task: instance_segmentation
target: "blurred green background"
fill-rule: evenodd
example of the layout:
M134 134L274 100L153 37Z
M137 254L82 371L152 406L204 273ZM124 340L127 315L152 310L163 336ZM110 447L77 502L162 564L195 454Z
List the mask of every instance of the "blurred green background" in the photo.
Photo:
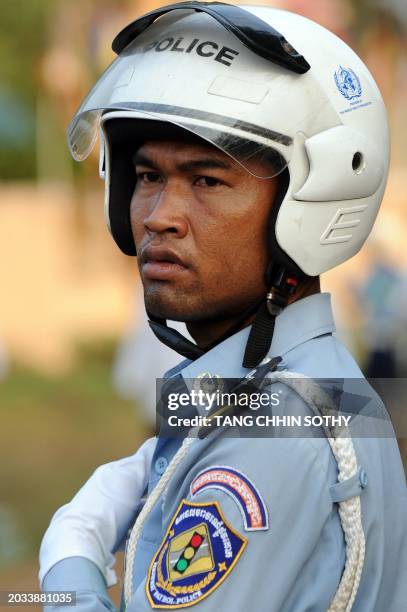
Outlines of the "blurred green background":
M0 590L37 588L37 557L40 540L53 512L68 500L97 466L134 452L151 430L151 422L131 394L120 393L112 379L112 365L117 356L117 343L136 328L141 313L135 261L120 254L109 236L103 221L103 186L97 174L97 155L82 166L71 161L64 141L67 124L92 83L113 58L109 45L114 35L133 18L163 3L122 0L1 0L0 9L0 361ZM372 349L365 317L368 307L373 325L378 317L400 321L391 341L395 375L406 376L406 330L407 292L398 294L385 311L377 311L372 296L384 277L372 287L365 281L386 270L385 280L406 288L407 257L406 180L406 123L407 65L406 42L407 6L404 0L279 0L268 4L300 12L336 32L363 57L379 84L388 107L393 138L390 183L370 247L337 270L322 277L323 290L333 291L340 335L367 370Z

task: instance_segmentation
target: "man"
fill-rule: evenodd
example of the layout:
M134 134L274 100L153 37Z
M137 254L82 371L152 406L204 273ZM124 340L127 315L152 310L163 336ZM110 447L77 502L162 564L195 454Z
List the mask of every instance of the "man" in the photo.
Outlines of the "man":
M145 488L148 495L127 543L124 601L127 611L182 608L297 612L305 610L401 611L407 595L401 573L406 571L405 481L395 438L390 435L381 404L346 349L335 338L329 295L320 293L318 275L355 254L369 234L382 199L388 168L388 137L383 102L369 71L346 45L318 25L292 14L260 7L244 9L220 3L191 3L170 6L150 13L123 30L112 44L119 56L85 100L70 128L69 139L74 157L82 160L91 150L99 117L102 123L107 220L114 239L126 254L137 254L147 310L154 333L188 359L166 376L160 411L163 429L132 457L100 467L74 499L54 516L42 545L40 575L44 590L76 590L78 611L112 609L105 587L113 582L112 556L134 523ZM348 429L318 428L313 435L282 435L278 425L259 438L227 426L213 427L216 410L209 424L193 429L168 434L170 403L187 390L191 398L182 415L204 417L206 407L192 403L192 392L202 379L225 387L239 398L267 388L270 402L262 417L291 415L300 421L335 413L332 406L355 416ZM185 321L196 345L165 326L168 319ZM220 408L228 417L248 412L233 405ZM341 381L342 388L327 385L327 378ZM308 377L324 379L317 387Z

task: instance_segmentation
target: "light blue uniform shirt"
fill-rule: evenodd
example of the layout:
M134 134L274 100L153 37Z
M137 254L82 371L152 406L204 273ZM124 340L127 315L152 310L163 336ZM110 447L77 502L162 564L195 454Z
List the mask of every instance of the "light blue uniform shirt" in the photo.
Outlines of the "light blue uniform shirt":
M338 485L337 465L327 439L323 437L295 438L286 437L240 438L219 433L194 442L187 455L177 468L164 499L156 504L146 521L136 549L133 595L126 612L142 612L151 608L146 589L146 575L152 572L168 528L179 514L180 503L201 504L213 513L220 509L234 547L232 564L220 565L211 590L205 597L198 596L192 607L204 612L221 608L235 612L249 610L279 612L325 611L337 590L345 562L345 542L338 512L338 501L360 494L363 526L366 542L366 555L358 593L353 608L353 612L401 612L407 600L407 498L404 474L396 441L393 437L357 438L353 440L360 474L349 483ZM317 294L292 303L277 318L270 355L284 358L279 368L300 373L312 378L341 379L362 379L363 375L349 353L333 335L335 328L328 294ZM76 609L85 612L107 609L101 574L89 560L75 558L62 561L53 567L45 578L44 588L48 590L81 588L95 593L79 595ZM240 365L249 330L244 329L220 344L194 362L184 362L178 371L187 381L205 373L226 378L243 378L248 372ZM245 505L223 487L206 487L191 497L191 486L200 474L215 467L237 473L259 496L269 519L261 528L248 531L244 516ZM151 493L182 441L177 439L158 439L151 466L149 489ZM286 398L299 414L310 414L310 408L294 392L286 390ZM380 409L380 399L370 390L369 394L373 412ZM222 561L214 548L212 556L215 561ZM225 575L221 581L217 575L226 568Z

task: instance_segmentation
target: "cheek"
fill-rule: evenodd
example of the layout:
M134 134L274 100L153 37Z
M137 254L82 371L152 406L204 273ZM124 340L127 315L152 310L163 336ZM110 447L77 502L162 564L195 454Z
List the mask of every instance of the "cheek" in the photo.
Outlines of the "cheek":
M257 283L263 276L267 263L267 229L270 206L269 202L264 202L265 206L254 207L240 206L237 201L234 207L230 205L226 214L219 213L206 219L205 223L197 225L196 241L203 245L204 259L203 270L207 276L232 279L236 283L240 278L244 283L249 276Z
M266 252L268 224L272 200L267 194L260 198L255 189L245 190L233 200L227 203L227 207L221 208L215 218L211 219L208 224L208 240L213 243L215 237L222 245L222 250L231 255L237 255L244 251L250 251L252 257L258 258Z
M131 201L130 208L130 219L133 235L136 245L140 243L145 233L144 220L148 214L146 203L141 200L134 194Z

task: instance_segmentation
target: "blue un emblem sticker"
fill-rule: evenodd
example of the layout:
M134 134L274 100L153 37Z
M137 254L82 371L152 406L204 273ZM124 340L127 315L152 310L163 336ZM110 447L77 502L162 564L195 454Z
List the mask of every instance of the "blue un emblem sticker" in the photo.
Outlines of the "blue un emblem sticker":
M351 68L347 67L340 66L338 70L334 73L334 77L336 85L339 91L347 100L351 100L356 98L360 98L362 94L362 89L360 81L357 75Z

